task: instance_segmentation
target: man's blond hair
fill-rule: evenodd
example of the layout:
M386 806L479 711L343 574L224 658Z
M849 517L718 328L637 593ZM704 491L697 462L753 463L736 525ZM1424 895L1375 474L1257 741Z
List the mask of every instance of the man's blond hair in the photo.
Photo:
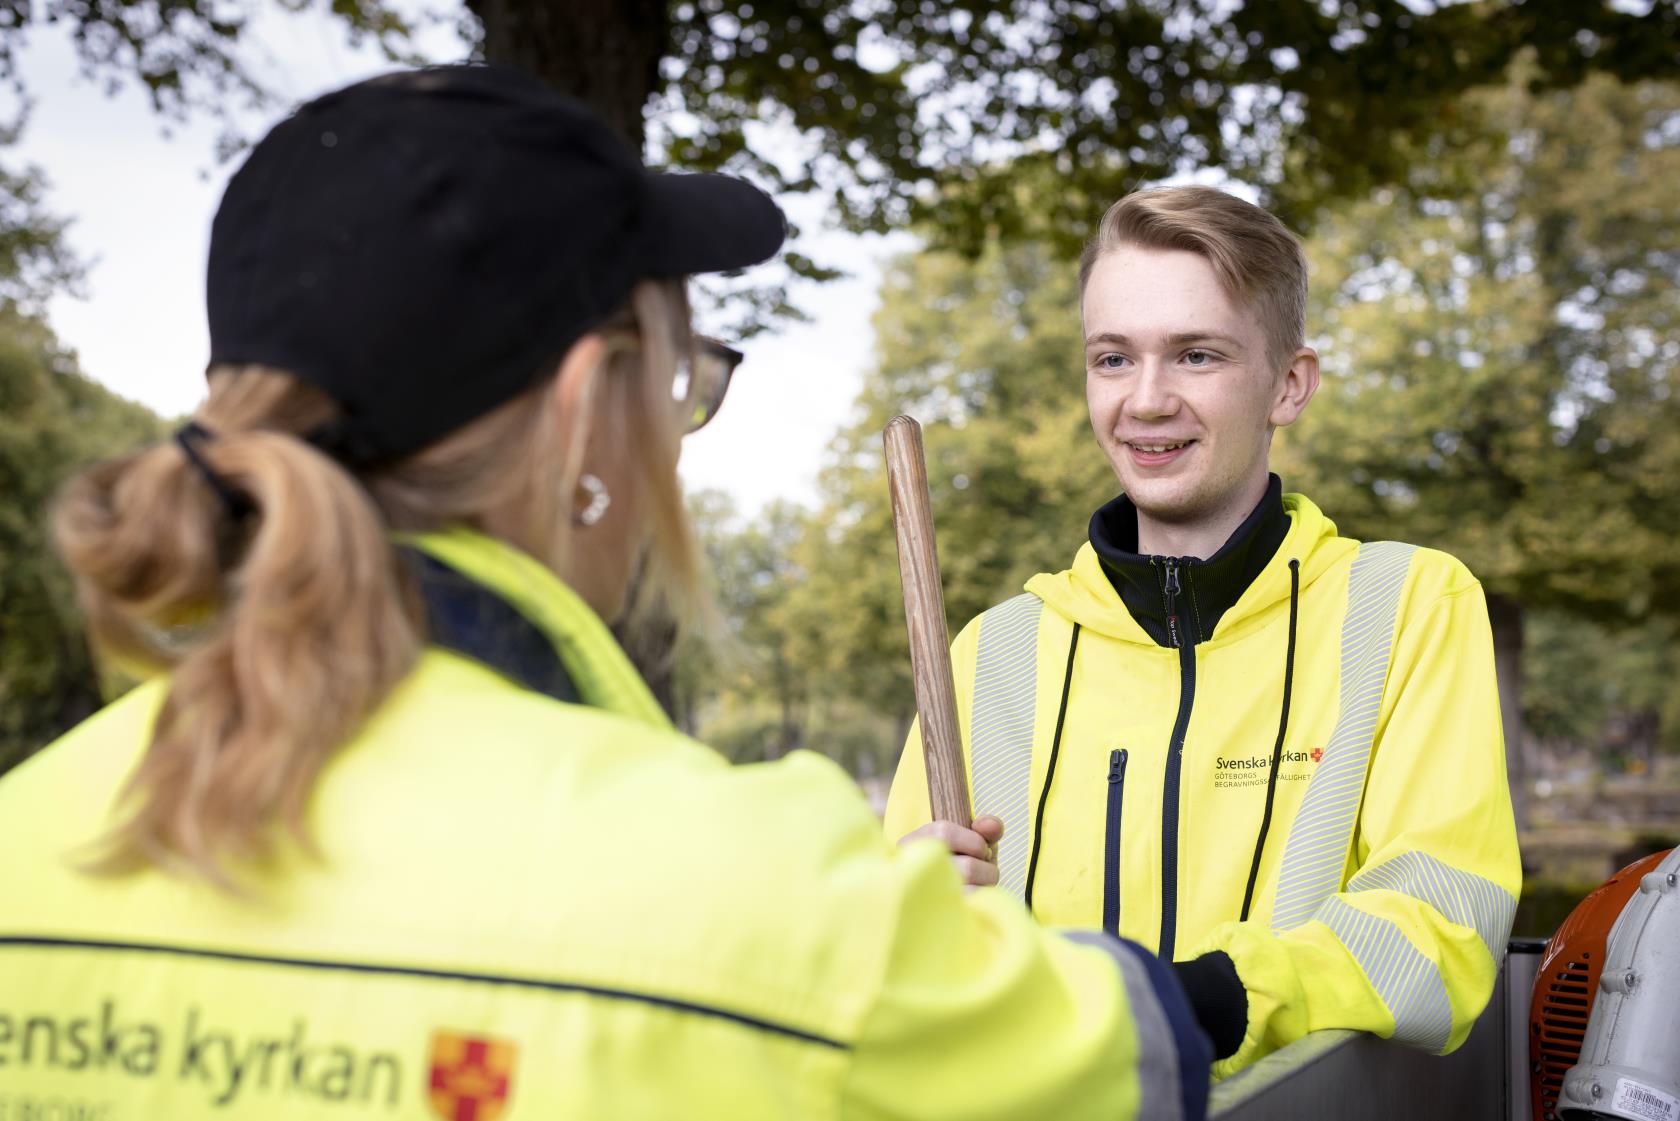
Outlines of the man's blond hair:
M1228 295L1257 313L1267 340L1268 358L1274 367L1281 368L1304 342L1307 267L1300 241L1278 218L1263 209L1217 189L1201 186L1177 186L1142 190L1123 197L1108 209L1082 255L1080 269L1081 300L1095 264L1103 255L1127 245L1149 249L1189 251L1207 259Z

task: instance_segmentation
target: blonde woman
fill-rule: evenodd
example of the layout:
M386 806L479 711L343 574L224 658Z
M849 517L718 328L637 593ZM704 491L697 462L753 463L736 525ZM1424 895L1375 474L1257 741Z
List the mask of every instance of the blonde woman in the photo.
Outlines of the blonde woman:
M604 625L658 595L692 618L700 584L675 472L681 438L716 410L737 354L690 334L682 277L766 259L783 238L780 212L752 187L723 177L652 175L585 109L512 72L465 66L391 75L318 99L275 128L231 181L214 223L208 282L212 352L208 398L173 440L94 468L67 484L54 525L99 647L152 678L0 781L0 1108L8 1116L127 1118L962 1117L1198 1117L1206 1104L1207 1053L1173 980L1147 955L1102 934L1072 940L1038 929L1016 902L990 890L967 894L938 844L893 851L843 773L816 756L739 769L673 731Z

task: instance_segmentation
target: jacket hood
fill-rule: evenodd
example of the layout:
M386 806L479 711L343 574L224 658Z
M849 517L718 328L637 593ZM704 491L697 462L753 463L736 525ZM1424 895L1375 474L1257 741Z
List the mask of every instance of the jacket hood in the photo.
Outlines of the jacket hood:
M1289 561L1298 560L1303 589L1358 547L1356 541L1338 536L1334 523L1303 494L1284 494L1283 505L1291 523L1287 535L1269 562L1218 622L1211 640L1215 641L1279 602L1287 602L1290 592ZM1029 579L1024 588L1058 613L1083 627L1111 638L1155 647L1156 643L1126 609L1089 541L1080 547L1071 568L1058 573L1041 573Z

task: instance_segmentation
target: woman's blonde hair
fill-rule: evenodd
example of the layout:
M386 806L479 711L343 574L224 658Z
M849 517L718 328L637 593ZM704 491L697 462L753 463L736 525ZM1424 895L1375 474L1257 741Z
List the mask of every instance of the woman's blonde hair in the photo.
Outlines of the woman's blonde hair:
M662 600L676 620L703 613L700 565L676 475L677 419L669 389L680 349L689 345L687 305L680 282L641 282L625 310L602 330L609 344L592 384L602 397L576 408L571 432L558 431L544 399L556 384L553 376L411 456L355 475L303 439L337 412L323 393L284 371L252 366L217 368L195 420L214 435L196 446L208 465L251 503L251 514L238 519L173 440L94 466L66 483L53 510L53 535L77 585L86 626L95 648L129 666L170 673L168 692L143 758L125 787L122 814L92 864L115 872L147 864L181 867L231 887L227 864L262 856L280 824L307 847L304 812L320 769L414 665L425 640L418 595L389 535L459 526L492 528L564 575L572 550L573 513L586 444L593 436L637 447L636 482L647 504L648 553L633 612L645 613ZM591 433L592 416L610 430Z

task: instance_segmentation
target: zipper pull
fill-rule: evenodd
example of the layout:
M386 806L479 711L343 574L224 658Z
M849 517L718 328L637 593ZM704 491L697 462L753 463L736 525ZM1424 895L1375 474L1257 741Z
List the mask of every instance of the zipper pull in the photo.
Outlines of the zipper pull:
M1170 643L1175 648L1182 647L1182 641L1179 628L1179 619L1176 609L1176 600L1181 591L1178 560L1169 558L1165 563L1165 604Z
M1111 785L1123 782L1128 753L1125 749L1117 749L1111 752L1108 781Z

